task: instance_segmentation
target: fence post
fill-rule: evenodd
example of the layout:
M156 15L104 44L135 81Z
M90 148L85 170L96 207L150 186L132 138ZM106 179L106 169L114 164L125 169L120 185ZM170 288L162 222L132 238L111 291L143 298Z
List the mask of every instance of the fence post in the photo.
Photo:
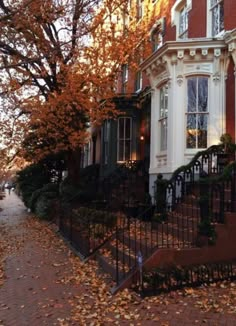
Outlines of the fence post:
M141 251L139 251L137 255L137 259L139 270L139 278L140 276L139 283L139 290L143 290L143 257Z

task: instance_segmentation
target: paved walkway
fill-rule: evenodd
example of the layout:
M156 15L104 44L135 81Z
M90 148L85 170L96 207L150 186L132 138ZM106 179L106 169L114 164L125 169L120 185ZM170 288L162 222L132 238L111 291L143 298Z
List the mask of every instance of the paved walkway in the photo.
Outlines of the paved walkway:
M61 249L59 238L50 238L49 230L43 229L43 224L38 224L32 223L32 218L27 212L23 204L13 192L0 202L0 206L3 210L0 213L0 225L4 231L4 239L6 250L8 254L5 263L5 280L3 285L0 289L0 325L13 326L24 326L51 325L58 324L58 319L64 319L69 316L71 308L68 302L77 292L76 285L64 284L61 281L69 271L68 251ZM55 239L58 241L58 247L56 246ZM50 246L54 243L54 247Z
M236 326L236 284L227 282L195 290L189 289L142 300L130 291L125 291L115 296L111 296L104 280L104 276L100 274L95 262L82 263L70 250L56 232L47 223L39 221L29 214L20 200L13 192L0 202L1 211L0 216L0 326L83 325L89 326L108 325L135 325L186 326L191 325ZM5 271L2 277L1 268Z

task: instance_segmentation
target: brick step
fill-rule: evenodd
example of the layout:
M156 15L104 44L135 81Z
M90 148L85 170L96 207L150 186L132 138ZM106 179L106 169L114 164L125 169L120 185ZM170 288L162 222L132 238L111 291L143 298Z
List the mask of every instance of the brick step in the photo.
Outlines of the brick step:
M200 220L199 216L190 216L179 214L176 212L171 212L169 213L168 214L168 222L175 224L180 225L180 227L194 227L198 225Z
M119 260L118 263L118 270L117 267L117 263L113 256L106 255L106 256L103 254L97 254L96 258L99 264L105 273L108 273L111 277L113 281L117 281L117 277L119 282L123 279L124 279L127 274L130 270L128 266L124 264L122 264Z
M120 232L118 236L119 240L136 252L143 248L148 251L152 251L154 247L160 248L177 247L189 247L194 240L197 233L197 222L194 227L194 231L190 231L187 225L181 228L177 225L172 223L142 223L137 222L137 223L130 226L130 230L127 230L123 232Z

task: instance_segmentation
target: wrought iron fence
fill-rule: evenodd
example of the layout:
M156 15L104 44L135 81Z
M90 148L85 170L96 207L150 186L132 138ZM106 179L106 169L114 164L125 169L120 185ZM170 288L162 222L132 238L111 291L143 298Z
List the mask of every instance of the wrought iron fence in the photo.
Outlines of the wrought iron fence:
M236 280L236 261L222 261L213 263L198 265L193 265L181 267L182 266L174 266L166 268L157 268L150 271L145 271L144 270L142 280L139 276L137 272L136 277L136 283L137 285L136 290L141 292L142 296L154 295L158 293L171 291L185 287L195 287L199 286L203 284L208 284L220 281L227 280ZM142 282L140 285L140 279Z
M115 279L117 284L120 284L122 280L135 270L137 269L139 256L141 255L143 262L154 253L157 249L170 248L185 248L197 246L198 225L200 220L199 209L196 205L197 199L189 197L185 204L182 203L179 207L177 211L171 211L166 214L157 213L155 206L150 206L136 218L128 217L123 217L116 229L116 233L113 242L113 250L112 255L116 270Z
M65 237L79 253L84 259L91 255L103 245L112 235L115 230L117 222L117 217L115 214L104 211L100 211L88 208L81 207L76 210L72 210L65 206L60 217L60 231Z

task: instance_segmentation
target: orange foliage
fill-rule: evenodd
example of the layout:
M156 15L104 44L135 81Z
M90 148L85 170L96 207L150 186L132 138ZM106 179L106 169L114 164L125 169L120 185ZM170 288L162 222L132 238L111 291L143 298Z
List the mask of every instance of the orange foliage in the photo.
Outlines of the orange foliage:
M19 131L17 136L12 134L12 138L18 138L13 143L17 147L24 145L25 155L33 159L42 159L46 154L62 151L75 151L87 141L87 123L98 124L109 117L116 117L117 113L111 100L114 96L117 79L121 64L133 61L133 70L138 69L134 59L141 50L144 57L150 28L152 22L149 16L138 25L130 10L130 22L124 31L122 21L122 16L128 5L128 0L88 0L84 1L76 0L30 0L6 1L2 0L0 4L0 92L7 98L14 96L18 105L8 105L8 113L17 112L22 117L16 121Z

